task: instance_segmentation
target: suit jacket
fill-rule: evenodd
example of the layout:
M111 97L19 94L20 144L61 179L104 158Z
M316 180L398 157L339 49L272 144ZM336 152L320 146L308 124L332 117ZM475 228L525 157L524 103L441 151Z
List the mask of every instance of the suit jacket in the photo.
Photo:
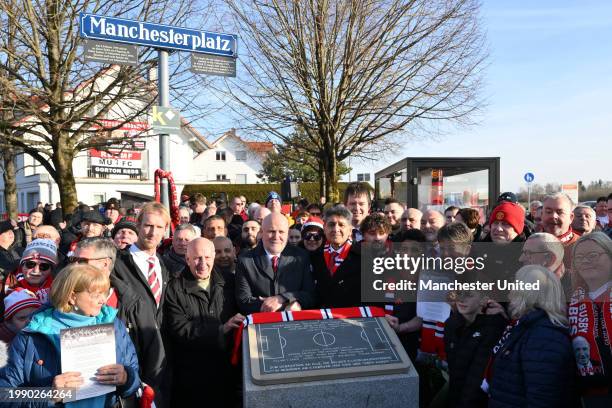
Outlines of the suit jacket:
M134 261L128 248L118 252L116 262L111 277L112 286L117 290L119 298L119 318L125 321L131 338L134 343L139 362L142 380L153 387L156 393L156 404L160 407L161 394L160 389L165 386L164 375L166 368L166 354L161 332L163 317L163 311L166 289L170 276L160 256L158 256L161 266L163 283L162 288L162 294L159 307L157 306L152 292L143 274Z
M315 307L314 284L309 257L306 252L298 248L287 245L280 256L276 275L261 242L257 247L238 259L236 270L236 298L240 312L244 314L259 312L263 302L259 298L280 295L289 303L297 300L303 309Z
M324 258L323 251L319 251L312 256L313 274L315 280L316 292L320 307L328 308L339 307L351 307L364 305L361 301L361 242L352 244L347 257L337 269L333 276L329 270L328 271Z

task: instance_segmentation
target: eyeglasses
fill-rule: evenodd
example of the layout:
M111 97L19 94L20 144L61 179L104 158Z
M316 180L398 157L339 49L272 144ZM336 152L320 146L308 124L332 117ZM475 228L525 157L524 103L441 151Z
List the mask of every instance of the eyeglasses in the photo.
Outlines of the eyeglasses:
M550 252L548 251L533 251L523 250L521 254L527 257L531 257L536 254L545 254Z
M317 233L305 233L303 239L306 241L311 241L309 240L317 241L322 239L322 235Z
M580 263L585 262L592 263L602 255L605 254L602 252L593 252L583 255L575 255L574 257L574 261Z
M100 260L110 258L108 257L90 258L74 257L70 257L69 260L70 263L84 264L88 264L91 261Z
M22 265L24 266L28 269L34 269L37 265L39 269L39 270L43 272L49 271L52 267L52 265L48 263L39 263L35 261L27 261Z

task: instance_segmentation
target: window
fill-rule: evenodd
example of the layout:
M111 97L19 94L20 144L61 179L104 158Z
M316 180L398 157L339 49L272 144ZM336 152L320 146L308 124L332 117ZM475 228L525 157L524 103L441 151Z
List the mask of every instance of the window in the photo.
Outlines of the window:
M224 151L217 151L216 154L216 160L219 161L226 161L226 152Z
M219 181L223 181L227 180L227 178L225 174L217 174L216 176L216 180Z
M236 174L235 177L235 184L246 184L247 182L247 175L245 174Z
M103 193L94 193L93 196L93 202L96 204L100 203L104 203L106 201L105 198L105 194Z
M236 151L235 153L236 161L246 161L247 157L247 152L245 151Z
M361 173L357 174L357 181L362 182L369 182L370 180L370 174L368 173Z

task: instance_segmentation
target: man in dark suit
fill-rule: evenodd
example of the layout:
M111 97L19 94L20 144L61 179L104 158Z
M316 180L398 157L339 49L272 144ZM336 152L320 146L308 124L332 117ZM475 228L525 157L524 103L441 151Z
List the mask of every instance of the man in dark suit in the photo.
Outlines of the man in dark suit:
M241 313L245 314L284 310L300 310L315 307L314 286L308 254L297 247L287 246L288 228L288 222L285 216L280 213L272 213L262 220L262 240L257 247L238 259L236 270L236 293L238 306Z
M321 307L352 307L361 305L361 244L352 242L352 214L345 206L335 206L325 211L325 219L324 230L326 242L322 252L318 253L312 257L313 275L316 281L316 293Z
M169 281L169 274L164 264L157 255L156 250L170 224L170 216L168 211L161 203L151 202L144 205L137 219L138 233L138 241L119 253L115 265L111 279L116 278L118 288L124 283L123 287L129 288L133 296L142 300L133 325L128 322L126 324L135 347L139 362L141 379L155 390L156 395L155 400L157 407L167 406L164 402L168 396L163 396L166 385L165 375L166 363L166 354L160 330L163 318L162 314L166 287Z

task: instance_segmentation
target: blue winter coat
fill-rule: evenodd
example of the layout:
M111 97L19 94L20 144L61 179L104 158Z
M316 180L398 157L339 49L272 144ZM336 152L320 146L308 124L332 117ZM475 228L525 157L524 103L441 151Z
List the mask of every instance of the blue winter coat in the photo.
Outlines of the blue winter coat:
M537 309L525 315L513 329L501 349L497 351L493 364L491 381L489 390L490 394L489 408L533 407L556 408L572 407L574 400L574 384L575 364L568 329L553 324L543 310Z
M61 361L58 338L54 338L49 333L49 327L56 325L53 313L55 309L48 308L34 315L29 325L17 335L11 344L8 364L0 370L0 387L51 387L54 377L61 373ZM126 384L116 389L123 398L135 394L141 383L138 373L138 361L132 342L122 321L116 317L117 310L104 305L99 315L94 318L93 324L114 323L117 363L124 366L128 376ZM73 403L67 403L67 408L73 405L80 406L99 406L110 407L115 398L114 392L105 395ZM53 406L45 402L35 403L11 404L10 407L44 407Z

